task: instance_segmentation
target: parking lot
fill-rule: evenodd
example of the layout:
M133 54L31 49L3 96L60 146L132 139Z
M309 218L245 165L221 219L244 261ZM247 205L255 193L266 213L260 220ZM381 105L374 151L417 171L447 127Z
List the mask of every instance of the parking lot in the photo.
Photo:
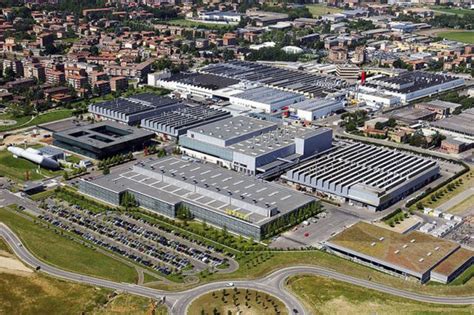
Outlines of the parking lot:
M469 247L474 250L474 216L470 216L463 221L463 223L444 237L445 239L452 240L457 242L463 246Z
M227 257L211 246L207 246L196 241L182 238L173 231L156 225L150 224L140 219L134 218L130 215L119 214L115 212L109 213L93 213L76 206L67 205L63 203L58 204L49 199L40 218L57 227L75 234L92 243L136 262L137 263L155 270L164 275L180 272L187 274L194 274L205 269L223 268L233 258Z
M345 212L332 206L330 209L298 225L292 229L282 234L271 243L270 247L275 248L298 248L311 246L320 248L321 242L325 241L334 235L340 232L347 227L359 221L360 218L350 213Z

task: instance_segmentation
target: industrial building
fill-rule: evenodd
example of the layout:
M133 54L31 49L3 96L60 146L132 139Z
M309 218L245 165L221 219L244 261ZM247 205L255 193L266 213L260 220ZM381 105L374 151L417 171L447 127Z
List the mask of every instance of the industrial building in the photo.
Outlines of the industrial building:
M151 85L171 90L179 93L184 96L196 96L204 98L211 98L215 96L215 91L233 85L237 84L241 81L230 78L227 78L210 74L196 73L181 73L179 74L163 74L155 76L150 76L148 84Z
M371 100L371 95L388 95L397 98L401 103L405 104L421 98L438 94L447 91L461 87L465 85L464 79L451 76L419 71L405 72L393 77L378 76L367 80L364 85L359 85L358 100ZM378 104L376 98L369 105L387 106L386 100L378 100L385 102ZM392 102L391 98L387 99Z
M428 183L438 177L439 171L439 166L435 161L407 153L366 144L350 142L340 142L332 151L300 165L288 171L282 178L290 184L302 189L339 200L339 201L367 208L373 211L384 209L402 199Z
M164 97L148 93L144 93L125 98L119 98L109 101L89 105L88 110L98 119L112 120L129 125L138 125L142 119L158 115L164 112L184 107L184 105L177 100L168 97Z
M304 128L296 126L287 126L272 122L249 117L237 116L188 130L187 134L179 138L182 152L186 155L208 161L238 171L253 175L272 172L297 163L302 159L327 150L331 147L332 139L332 130L328 128Z
M252 62L234 60L225 63L211 64L201 69L200 72L238 80L259 83L271 87L283 90L302 94L308 97L324 97L348 86L347 82L341 79L309 73L303 71L286 69Z
M282 109L282 108L305 100L304 96L298 93L283 91L267 87L262 86L258 87L250 88L236 94L229 96L229 101L231 104L251 109L252 110L263 111L267 113L272 113Z
M79 185L81 192L93 197L115 205L120 205L121 196L126 192L133 194L140 206L147 209L169 217L175 217L179 208L184 206L189 209L193 216L198 219L221 228L259 240L267 235L269 225L277 219L282 219L305 207L314 206L315 199L274 183L266 182L209 164L204 164L171 157L161 158L149 158L136 164L130 169L122 170L91 180L82 180Z
M465 137L469 139L474 140L474 123L473 125L474 117L474 109L467 109L460 114L430 123L430 126L438 131L443 134L453 136L460 136Z
M293 104L289 106L289 109L292 114L297 116L300 119L307 121L313 121L327 116L338 111L343 109L345 104L344 100L336 99L309 99L304 101Z
M359 222L336 235L325 243L326 248L331 252L391 274L406 277L413 277L424 283L430 280L446 283L451 281L466 269L471 266L474 260L472 251L462 248L459 244L416 231L411 231L405 234L398 233L369 223Z
M190 129L227 118L231 116L229 112L224 111L217 109L213 109L206 106L196 106L194 107L181 107L170 111L166 111L156 116L142 119L141 123L141 127L166 137L177 138L185 133Z
M141 150L147 145L154 136L152 132L110 121L106 121L98 123L92 124L69 129L62 131L53 133L53 144L70 151L96 159L101 159L118 154L131 152Z

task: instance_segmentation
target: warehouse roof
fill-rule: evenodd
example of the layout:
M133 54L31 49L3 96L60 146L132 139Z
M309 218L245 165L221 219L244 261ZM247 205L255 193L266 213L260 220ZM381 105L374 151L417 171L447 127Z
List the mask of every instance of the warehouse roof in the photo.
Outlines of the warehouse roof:
M397 233L375 225L363 222L359 222L330 239L328 243L350 250L395 266L409 270L415 273L419 273L423 274L431 269L460 246L459 244L434 237L430 235L415 231L404 234Z
M276 129L277 125L276 123L271 122L248 117L238 116L230 118L195 128L191 129L190 131L214 137L225 140L228 140L240 137L242 135L257 132L260 130L263 131L272 128Z
M465 248L461 248L455 252L433 269L433 272L448 276L452 274L458 270L463 265L474 257L474 252Z
M311 202L315 199L274 183L266 182L210 164L203 164L196 162L187 161L173 157L160 158L162 159L149 158L134 165L133 169L124 170L99 177L91 182L99 185L117 193L129 189L148 195L152 197L174 203L185 201L191 202L206 208L225 213L228 210L234 210L247 216L246 220L255 224L261 224L270 218L252 211L252 207L269 208L276 208L279 215L294 210Z
M217 76L211 74L193 73L179 73L181 74L176 74L166 79L162 79L165 81L174 81L185 84L192 85L213 90L217 90L236 84L240 82L239 80Z
M258 87L246 90L241 93L232 96L239 98L251 101L268 104L273 104L282 102L297 97L301 97L301 95L296 93L283 91L272 88L264 87Z
M443 129L450 131L468 135L470 136L474 136L474 123L473 125L474 117L474 111L467 110L460 114L440 120L431 123L431 126Z

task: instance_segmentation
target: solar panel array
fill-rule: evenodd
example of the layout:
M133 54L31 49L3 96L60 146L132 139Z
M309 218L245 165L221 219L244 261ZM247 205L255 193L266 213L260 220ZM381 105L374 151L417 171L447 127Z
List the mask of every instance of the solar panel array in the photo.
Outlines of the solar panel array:
M297 92L312 97L323 96L337 91L347 86L347 82L341 79L333 78L326 76L308 73L302 71L286 69L245 61L239 61L235 60L225 63L212 64L201 69L201 72L235 79L256 82L290 91Z

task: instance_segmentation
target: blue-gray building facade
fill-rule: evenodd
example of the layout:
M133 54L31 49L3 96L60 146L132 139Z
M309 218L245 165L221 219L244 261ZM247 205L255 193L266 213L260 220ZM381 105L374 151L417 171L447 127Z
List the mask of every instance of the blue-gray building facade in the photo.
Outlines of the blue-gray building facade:
M99 177L93 180L81 180L79 184L80 192L119 207L121 198L125 192L133 194L136 200L141 207L168 217L176 217L178 209L183 206L189 209L193 216L198 219L220 228L225 228L232 232L259 240L267 234L267 227L277 219L288 216L302 208L314 205L315 199L277 184L262 181L228 170L213 165L181 160L176 158L169 158L157 159L150 158L135 165L130 169Z

